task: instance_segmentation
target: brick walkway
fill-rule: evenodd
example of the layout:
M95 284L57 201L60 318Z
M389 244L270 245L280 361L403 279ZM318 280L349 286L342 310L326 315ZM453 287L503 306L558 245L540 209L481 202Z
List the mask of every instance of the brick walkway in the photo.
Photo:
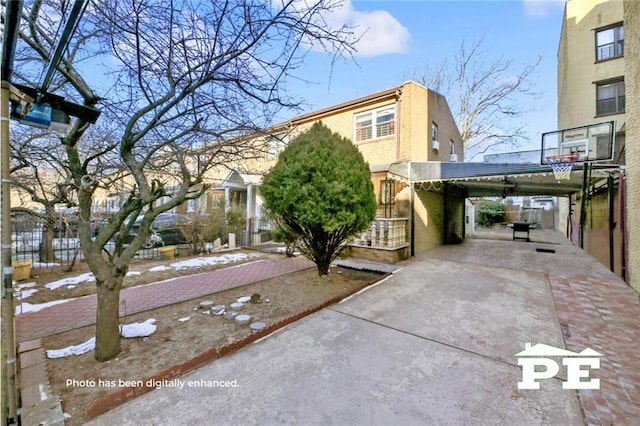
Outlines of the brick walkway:
M313 263L302 257L273 261L257 261L230 267L210 272L173 279L152 284L133 287L121 291L120 297L121 315L129 315L193 299L300 270L312 267ZM95 324L97 296L93 295L72 300L68 302L46 308L40 311L21 314L16 317L16 341L21 342Z
M589 347L605 354L601 360L601 369L592 371L592 377L600 379L601 390L579 390L579 398L584 411L586 423L590 425L614 425L637 424L640 414L640 352L637 347L640 340L640 301L637 293L619 279L609 279L585 277L549 275L552 290L559 319L564 331L567 349L579 352Z

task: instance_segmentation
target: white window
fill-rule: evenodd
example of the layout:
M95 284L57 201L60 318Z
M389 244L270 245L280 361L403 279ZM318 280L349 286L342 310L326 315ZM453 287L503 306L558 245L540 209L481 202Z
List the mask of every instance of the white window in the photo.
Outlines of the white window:
M395 135L395 106L390 106L359 114L354 116L354 138L356 142L391 136Z
M596 61L600 61L623 56L624 52L624 30L622 25L618 25L616 26L596 31Z
M438 127L436 123L432 123L431 128L431 137L432 141L438 141Z
M453 140L450 140L450 154L453 155L455 154L455 144Z

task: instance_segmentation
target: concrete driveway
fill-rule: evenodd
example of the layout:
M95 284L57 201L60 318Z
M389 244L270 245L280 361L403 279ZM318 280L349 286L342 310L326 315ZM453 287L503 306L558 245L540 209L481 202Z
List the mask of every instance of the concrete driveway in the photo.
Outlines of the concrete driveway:
M517 390L517 384L522 378L522 371L513 355L525 349L525 343L565 346L548 278L549 268L563 269L562 262L575 258L575 246L473 240L459 246L443 247L406 262L401 270L377 285L340 303L308 317L231 355L218 360L182 378L185 387L156 390L102 415L89 424L154 425L230 424L247 425L383 425L474 424L583 425L584 421L576 391L562 389L562 376L541 382L541 390ZM237 387L207 387L207 381L236 381ZM535 251L535 247L551 247L558 252L555 257Z

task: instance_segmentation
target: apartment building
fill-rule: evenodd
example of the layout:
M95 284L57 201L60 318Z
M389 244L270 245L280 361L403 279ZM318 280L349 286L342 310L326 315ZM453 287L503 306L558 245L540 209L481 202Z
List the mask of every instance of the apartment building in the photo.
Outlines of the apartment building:
M611 162L622 165L628 161L627 143L626 86L628 76L625 72L626 53L625 38L630 29L625 23L622 0L568 0L565 4L564 18L560 38L558 53L558 129L566 129L608 121L615 121L615 139L612 150ZM572 222L566 227L561 224L560 229L584 229L580 239L575 232L569 237L608 267L613 259L613 272L627 279L627 232L624 219L625 211L624 201L625 194L625 176L622 172L614 183L614 190L611 194L604 185L599 185L595 175L589 182L589 188L583 201L581 194L575 195L561 204L560 218ZM608 141L596 149L609 150ZM609 243L610 235L614 236L611 251ZM609 202L613 196L613 205ZM613 206L613 218L610 212Z

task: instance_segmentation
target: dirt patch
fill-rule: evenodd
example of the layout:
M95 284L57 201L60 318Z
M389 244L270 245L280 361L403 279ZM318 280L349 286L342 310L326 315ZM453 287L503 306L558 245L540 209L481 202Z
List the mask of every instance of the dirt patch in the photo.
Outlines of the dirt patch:
M126 381L138 383L170 367L186 361L212 348L217 348L237 342L252 334L248 325L236 325L235 321L211 314L198 305L205 300L228 306L240 297L259 295L259 303L247 303L241 309L241 313L250 315L253 321L259 321L271 325L339 296L354 292L380 279L381 275L342 268L333 268L329 277L318 277L315 267L305 270L218 293L205 297L126 317L125 323L143 322L150 318L156 318L157 331L147 338L122 339L122 353L110 362L98 363L93 358L93 352L82 355L58 359L46 360L53 392L61 398L64 411L71 415L67 425L80 425L86 421L86 410L92 402L122 388ZM73 331L43 338L44 349L58 349L84 342L94 335L94 327L87 327Z

